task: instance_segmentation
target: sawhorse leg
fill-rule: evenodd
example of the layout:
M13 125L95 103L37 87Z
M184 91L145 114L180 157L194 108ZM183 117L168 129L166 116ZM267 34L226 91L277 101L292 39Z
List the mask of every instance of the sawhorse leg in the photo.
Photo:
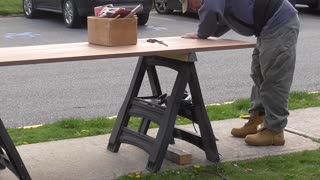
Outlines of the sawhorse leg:
M148 77L152 92L152 94L154 97L158 97L163 94L162 93L158 77L155 66L149 66L148 68L147 66L147 71ZM152 121L144 118L141 123L138 131L144 134L146 134L148 129L151 122Z
M220 160L215 140L216 140L212 129L211 126L209 118L207 114L203 100L199 82L198 78L194 64L192 64L190 68L191 68L191 77L189 83L192 99L192 103L194 107L194 115L193 119L199 126L200 133L201 137L202 147L199 147L204 150L206 154L206 156L208 160L216 162Z
M120 145L120 136L122 133L122 129L123 127L127 127L130 116L129 117L128 111L130 107L131 101L134 97L137 97L139 91L142 83L145 72L147 68L146 64L143 61L143 57L140 57L136 66L130 86L127 94L118 114L116 122L113 128L112 133L109 140L108 149L109 150L113 152L118 152Z
M2 168L6 167L11 171L21 180L31 180L31 178L21 158L12 141L8 133L7 132L3 123L0 118L0 169L2 164Z
M171 139L172 139L175 122L183 95L187 85L188 80L190 76L190 72L186 68L188 67L182 67L190 65L189 63L184 63L178 70L178 74L166 108L162 117L162 121L159 128L155 141L152 147L147 166L146 168L151 171L158 171L160 168L165 157L167 149Z

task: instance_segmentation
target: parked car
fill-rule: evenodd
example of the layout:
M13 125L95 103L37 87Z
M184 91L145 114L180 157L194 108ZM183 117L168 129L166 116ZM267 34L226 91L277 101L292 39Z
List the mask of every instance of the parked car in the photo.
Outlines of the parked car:
M160 14L170 14L175 10L182 10L182 5L179 0L154 0L154 7L156 11Z
M182 10L182 5L179 0L154 0L154 7L156 11L160 14L170 14L175 10ZM318 4L315 3L320 1L320 0L289 0L291 4L295 5L297 1L297 3L307 2L311 5L314 6L320 4L320 3L316 3ZM192 12L192 10L190 9L187 10L190 12Z
M146 24L149 18L149 14L152 8L153 0L23 0L23 7L24 13L27 18L35 18L40 16L40 11L47 11L59 13L63 14L63 17L65 25L70 28L76 28L80 27L84 19L89 15L94 15L94 7L102 5L111 4L115 7L123 7L127 9L132 9L139 4L143 4L143 11L137 14L138 20L138 25L142 25Z
M320 10L320 0L290 0L293 2L291 3L298 4L308 5L310 8Z

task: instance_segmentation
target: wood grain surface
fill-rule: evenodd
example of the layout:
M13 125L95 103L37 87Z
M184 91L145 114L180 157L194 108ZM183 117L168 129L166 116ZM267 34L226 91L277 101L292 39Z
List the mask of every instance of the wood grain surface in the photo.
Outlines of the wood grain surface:
M50 63L58 62L75 61L98 59L113 58L128 57L141 56L164 55L188 53L193 52L223 50L232 49L251 48L255 46L255 44L251 42L240 41L236 40L209 38L211 39L186 39L179 37L163 37L155 39L162 41L168 45L168 47L158 43L153 43L147 42L147 39L138 39L137 45L121 46L109 47L90 44L86 42L62 44L41 45L33 46L10 47L4 48L0 48L0 66L7 66L31 64Z

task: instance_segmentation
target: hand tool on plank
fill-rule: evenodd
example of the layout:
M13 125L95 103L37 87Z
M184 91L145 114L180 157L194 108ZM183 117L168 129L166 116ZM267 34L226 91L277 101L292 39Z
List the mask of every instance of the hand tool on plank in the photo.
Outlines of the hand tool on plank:
M156 39L150 38L146 40L148 41L146 42L154 43L158 43L163 45L168 46L167 44L162 41Z

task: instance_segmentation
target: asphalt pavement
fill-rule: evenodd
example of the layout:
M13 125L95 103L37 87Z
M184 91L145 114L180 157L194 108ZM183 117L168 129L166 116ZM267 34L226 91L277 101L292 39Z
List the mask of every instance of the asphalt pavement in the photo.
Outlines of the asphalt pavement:
M4 67L0 67L0 101L0 116L6 127L16 127L32 125L53 123L63 118L76 117L87 118L116 116L129 86L138 57L132 58L122 58L93 61L73 62ZM252 49L244 49L240 50L233 50L206 52L197 53L198 59L196 66L198 75L205 104L226 102L241 98L246 98L250 97L252 81L250 77L250 68ZM75 29L68 29L64 25L61 17L47 16L39 19L27 19L23 17L0 17L0 47L20 46L78 42L87 41L87 28ZM320 19L318 14L300 12L301 28L298 41L296 69L292 87L292 91L319 91L320 63L319 64L320 50ZM198 24L198 19L177 13L170 15L162 15L152 12L149 21L146 26L138 27L138 38L145 38L171 36L179 36L189 32L196 31ZM176 75L174 71L159 68L161 84L164 93L170 93L173 81ZM255 41L255 37L246 37L238 35L231 30L221 38ZM142 87L141 92L150 95L150 90Z
M123 175L126 175L131 172L139 172L148 173L145 169L148 158L148 154L142 150L134 146L126 144L121 144L119 152L115 153L106 150L109 134L97 136L57 141L26 145L18 146L17 148L33 180L111 180ZM242 126L244 122L242 119L232 119L212 122L213 131L218 139L217 144L219 152L223 158L221 162L250 159L309 150L320 150L320 107L315 107L290 111L289 122L285 130L286 145L282 146L277 146L259 147L247 146L242 138L236 138L231 136L230 131L232 127ZM206 160L204 152L196 147L186 142L177 140L175 146L192 154L192 164L207 165L213 163ZM163 171L179 167L186 167L174 163L165 159L160 170ZM0 171L0 180L15 180L17 179L8 169ZM183 125L181 128L194 131L193 125ZM148 132L151 137L156 134L157 129L152 129Z

